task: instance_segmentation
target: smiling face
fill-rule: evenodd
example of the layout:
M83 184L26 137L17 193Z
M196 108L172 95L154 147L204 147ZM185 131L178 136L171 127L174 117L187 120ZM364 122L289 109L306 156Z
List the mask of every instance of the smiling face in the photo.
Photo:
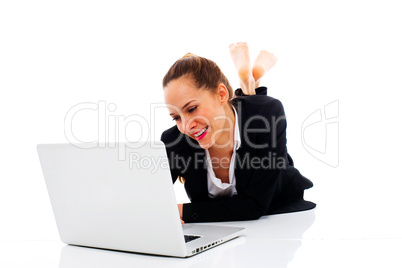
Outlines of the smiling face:
M164 88L164 96L170 115L175 121L179 131L198 141L199 145L204 149L208 149L214 146L218 147L227 144L233 136L233 126L234 114L228 103L229 95L227 90L223 84L219 85L215 93L206 89L200 89L195 86L193 80L190 76L183 76L169 82Z

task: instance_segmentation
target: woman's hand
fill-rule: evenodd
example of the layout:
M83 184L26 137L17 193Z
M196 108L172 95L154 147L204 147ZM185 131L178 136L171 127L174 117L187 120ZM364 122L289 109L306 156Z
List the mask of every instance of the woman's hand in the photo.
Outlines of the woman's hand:
M183 204L179 204L177 205L178 207L180 217L181 223L184 224L184 221L182 220L183 214Z

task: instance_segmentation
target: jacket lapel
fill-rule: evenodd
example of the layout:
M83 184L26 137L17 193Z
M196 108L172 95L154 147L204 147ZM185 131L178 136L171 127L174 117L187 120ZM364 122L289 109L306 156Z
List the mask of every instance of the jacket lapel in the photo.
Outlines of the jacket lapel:
M246 122L244 121L249 117L245 113L242 106L242 102L238 102L235 98L236 101L232 103L236 110L238 116L237 120L241 139L241 145L236 152L235 166L236 188L237 192L242 192L247 185L248 179L252 172L250 165L250 158L254 153L255 149L249 146L250 142L255 143L255 135L249 133L247 137L248 139L246 142L245 138L244 127Z
M188 155L189 166L186 173L182 175L186 178L185 187L188 193L192 193L189 197L191 201L200 201L208 199L207 171L206 164L205 166L206 160L205 150L199 146L198 142L188 137L187 144L190 148L186 151L192 154Z

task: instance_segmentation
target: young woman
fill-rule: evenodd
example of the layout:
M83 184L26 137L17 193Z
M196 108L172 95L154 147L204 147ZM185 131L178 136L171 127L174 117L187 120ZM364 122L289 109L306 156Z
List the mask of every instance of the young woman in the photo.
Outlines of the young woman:
M201 222L247 220L257 219L263 215L299 211L314 208L316 204L303 200L304 190L313 186L310 180L301 175L293 165L293 160L287 152L286 141L286 121L283 107L280 101L266 95L268 88L259 86L260 78L275 64L276 58L266 50L261 52L251 68L247 44L237 43L230 46L231 55L239 75L241 88L236 90L236 98L227 79L215 63L207 59L192 54L188 54L174 63L163 79L164 98L170 114L177 125L163 132L161 140L166 144L173 183L179 178L183 183L191 203L177 205L183 222Z

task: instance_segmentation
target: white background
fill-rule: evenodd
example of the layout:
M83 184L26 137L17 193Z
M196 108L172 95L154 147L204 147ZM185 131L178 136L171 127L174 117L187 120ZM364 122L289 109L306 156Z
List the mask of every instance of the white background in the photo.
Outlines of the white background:
M401 9L396 1L214 1L1 1L0 6L0 114L1 118L0 183L0 240L56 240L58 235L36 151L36 143L67 142L64 132L64 118L73 106L83 102L114 104L117 109L106 114L111 117L140 115L157 127L149 134L159 140L161 132L173 124L167 113L160 113L150 120L151 103L163 103L162 77L174 61L189 51L217 62L235 88L239 85L227 48L231 42L248 41L253 60L260 49L268 49L278 57L277 65L269 72L263 83L268 86L270 95L281 100L285 107L288 121L288 149L298 169L315 183L315 187L306 192L306 198L317 203L322 217L317 217L320 228L314 230L323 238L402 238L400 227L401 182L400 167L401 132L400 125L401 106L400 100L402 65ZM326 135L325 122L310 128L302 141L302 123L313 113L335 100L339 103L339 116L331 120L338 123L339 130ZM98 119L96 111L88 111L76 117L73 126L74 132L82 141L90 141L98 138ZM328 152L336 167L324 163L309 153L306 144L323 151L326 145L332 148L339 140L339 150ZM118 132L134 140L149 138L135 132L141 126L133 122Z

